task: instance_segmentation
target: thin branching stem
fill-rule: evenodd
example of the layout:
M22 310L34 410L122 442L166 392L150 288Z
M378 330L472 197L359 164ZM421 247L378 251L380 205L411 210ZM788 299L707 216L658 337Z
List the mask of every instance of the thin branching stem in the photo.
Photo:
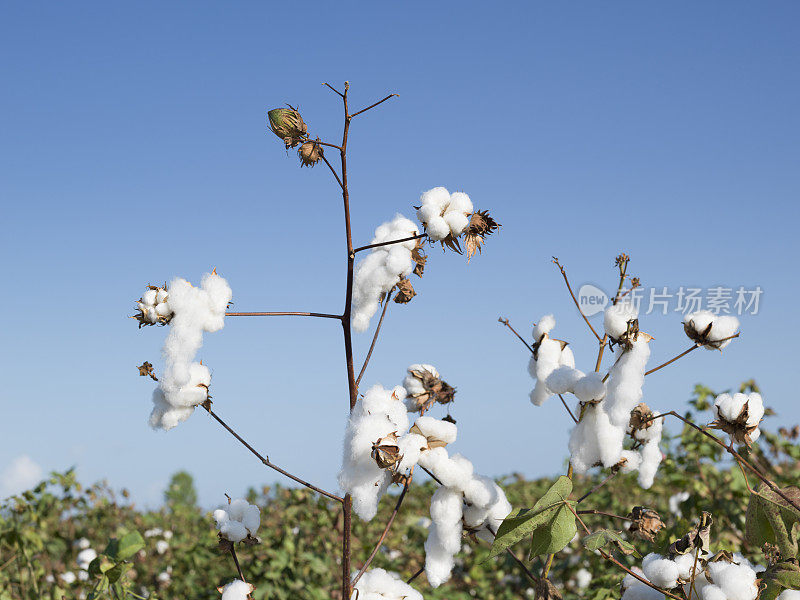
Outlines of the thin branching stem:
M339 91L328 83L326 82L325 81L322 85L326 86L337 94L341 97L344 98L344 94L341 94L343 93Z
M225 316L297 316L314 317L335 319L340 320L342 319L342 315L331 314L327 313L305 312L273 311L271 312L226 312Z
M552 257L553 263L559 268L569 293L576 307L584 320L598 341L599 343L602 339L581 309L578 301L573 292L564 267L560 263L557 257Z
M382 533L365 563L353 579L351 585L355 586L361 577L366 571L376 556L392 525L400 509L409 487L409 482L407 479L399 496L393 511L390 516Z
M620 275L617 291L611 305L616 305L619 300L622 296L620 295L625 281L629 259L625 258L619 267ZM605 332L599 343L600 345L596 362L595 372L599 372L605 348L608 342L608 334Z
M424 572L424 566L418 569L410 578L406 580L406 583L409 584L412 582Z
M343 502L342 498L324 490L292 474L271 462L268 457L263 456L248 443L221 418L209 407L210 402L201 405L217 422L252 453L266 466L278 472L300 484L338 502Z
M344 187L342 181L339 175L331 164L322 153L321 157L328 167L342 190Z
M796 510L800 510L800 505L795 501L788 497L777 485L764 475L738 452L733 447L733 442L729 445L725 443L702 427L699 426L675 411L669 411L649 418L648 421L669 416L674 416L689 426L693 428L714 442L735 458L740 464L746 466L752 473L775 493Z
M392 290L390 290L387 294L381 314L369 349L359 373L356 379L356 387L358 387L368 365L375 347L390 300L391 300Z
M633 519L629 517L618 515L611 513L606 512L593 509L585 509L583 510L576 510L577 514L588 514L605 516L616 519L621 520L628 521L632 521Z
M714 343L719 343L725 341L734 339L739 337L740 333L737 332L736 334L719 340L709 341L704 343L696 344L677 355L671 359L645 372L646 376L661 369L669 365L698 348Z
M423 233L407 237L383 242L371 244L355 248L353 252L356 253L369 249L391 245L414 240L421 239L427 237L428 233Z
M600 489L609 481L616 476L619 471L614 471L610 474L599 483L582 496L575 503L578 504Z
M392 93L375 103L363 109L358 111L350 116L352 118L357 116L373 108L394 97L399 96L398 94Z
M232 541L230 547L230 552L234 562L239 577L242 582L247 583L239 562L235 549L235 545ZM247 598L253 598L248 592Z
M676 595L669 591L659 587L653 584L637 574L623 564L613 556L601 549L597 549L602 557L616 565L627 573L653 589L671 598L678 600L682 600L681 597ZM569 502L564 502L565 506L573 513L587 535L591 535L591 531L586 525L579 515Z

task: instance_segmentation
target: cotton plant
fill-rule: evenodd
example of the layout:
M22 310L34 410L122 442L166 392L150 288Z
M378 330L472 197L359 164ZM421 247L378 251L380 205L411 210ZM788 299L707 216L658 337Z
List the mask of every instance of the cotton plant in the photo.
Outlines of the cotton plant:
M555 317L546 314L535 324L531 343L521 337L506 318L499 320L524 343L531 353L529 370L536 383L530 399L537 406L557 395L575 423L570 434L568 475L560 477L532 508L513 510L497 529L490 556L495 556L524 538L530 540L530 557L540 556L546 567L535 588L537 598L561 597L547 577L556 553L570 554L569 546L579 523L583 531L581 542L587 549L629 572L622 582L622 600L677 598L698 598L702 600L774 600L794 597L793 582L800 582L796 544L780 534L787 526L776 503L793 512L789 524L800 519L800 489L778 487L732 445L751 446L760 436L759 425L766 411L760 393L720 394L713 404L715 420L703 428L675 411L653 412L645 401L645 378L698 348L724 350L740 333L737 318L701 310L686 316L682 328L694 345L666 362L649 368L653 337L640 328L639 310L630 293L640 284L638 278L627 275L629 257L622 253L615 262L620 274L617 293L604 312L600 332L581 311L581 315L600 346L591 369L580 370L566 341L554 338ZM664 524L657 512L644 506L634 506L627 517L590 509L576 510L576 506L591 496L602 484L574 501L572 476L597 468L609 471L608 479L618 474L637 473L637 482L644 490L652 486L663 456L660 447L665 417L676 417L729 453L742 469L763 482L758 490L752 489L747 518L747 538L756 547L763 545L769 568L755 566L739 555L720 552L713 556L709 550L711 515L704 513L697 528L672 544L666 554L648 553L637 568L629 569L612 556L615 552L630 555L637 551L625 536L652 543ZM627 521L627 533L606 529L592 532L581 518L579 512L613 516ZM669 497L670 512L680 516L680 504L690 497L687 491ZM554 258L577 309L581 310L563 266ZM709 432L719 428L731 438L729 444ZM591 586L592 572L582 573L583 586ZM574 411L570 410L569 398L577 400ZM575 579L568 586L581 588ZM602 370L605 355L607 367Z

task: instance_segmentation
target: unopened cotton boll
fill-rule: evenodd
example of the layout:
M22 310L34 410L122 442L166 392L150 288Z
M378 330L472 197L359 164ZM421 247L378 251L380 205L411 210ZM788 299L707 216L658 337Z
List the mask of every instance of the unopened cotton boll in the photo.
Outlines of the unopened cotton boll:
M223 587L218 589L222 594L221 600L247 600L248 596L255 590L254 586L241 580L234 580Z

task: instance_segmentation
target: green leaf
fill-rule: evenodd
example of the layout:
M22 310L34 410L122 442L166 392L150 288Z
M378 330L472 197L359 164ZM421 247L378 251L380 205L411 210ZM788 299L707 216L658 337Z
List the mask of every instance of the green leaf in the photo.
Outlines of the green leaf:
M797 555L798 549L797 530L795 525L800 522L800 512L777 494L763 484L757 491L752 492L746 513L745 536L747 541L754 546L761 546L765 543L777 544L784 559L793 558ZM800 498L800 489L793 486L780 490L788 497L797 503Z
M595 551L606 546L610 543L616 546L623 554L628 555L640 556L633 545L622 538L621 533L606 529L595 532L584 537L582 541L585 547L591 551Z
M136 531L125 534L121 539L112 538L106 548L104 554L115 560L127 560L133 557L138 551L144 547L145 543L143 537Z
M529 534L534 534L534 546L531 551L551 553L561 550L574 536L577 531L574 515L566 505L567 500L572 490L572 480L562 475L555 483L536 503L533 508L516 510L507 517L499 527L488 558L496 556Z

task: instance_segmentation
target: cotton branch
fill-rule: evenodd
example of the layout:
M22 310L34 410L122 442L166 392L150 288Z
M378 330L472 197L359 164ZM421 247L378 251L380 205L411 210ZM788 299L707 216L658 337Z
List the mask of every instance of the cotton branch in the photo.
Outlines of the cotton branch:
M674 416L689 426L693 428L711 440L733 456L735 460L746 467L759 479L775 493L795 509L800 511L800 505L795 501L784 494L777 485L764 475L754 466L737 452L733 447L733 442L729 445L724 442L703 428L682 416L675 411L670 411L652 417L648 420L653 420L659 418L664 418L667 416Z
M300 484L342 504L342 498L315 486L284 470L271 462L268 457L264 457L249 444L212 410L210 406L211 402L206 400L201 406L226 430L242 444L266 466L282 474Z
M361 114L373 108L394 97L400 96L398 94L392 93L375 103L349 116L352 118Z
M305 312L298 312L278 311L276 312L226 312L225 316L302 316L311 317L328 318L340 320L342 319L342 315L337 315L325 313Z
M601 337L591 324L586 316L581 309L579 303L574 294L570 284L564 267L560 263L557 257L552 257L553 263L559 268L569 293L579 312L586 323L598 341L599 342L601 341Z
M380 247L386 246L413 240L420 239L427 237L427 233L424 233L395 240L391 240L379 243L371 244L359 247L354 249L353 252L354 254L365 250Z
M373 561L388 533L400 509L409 487L410 481L407 479L397 501L394 509L382 533L369 557L362 567L353 579L351 585L354 587Z
M735 335L719 340L711 341L701 344L696 344L667 361L652 369L645 372L646 376L661 369L676 361L691 352L697 348L702 347L711 343L717 343L740 337L740 333L736 333Z
M356 380L356 387L358 387L368 365L377 341L381 328L391 297L392 291L390 290L385 299L384 305L368 352Z

